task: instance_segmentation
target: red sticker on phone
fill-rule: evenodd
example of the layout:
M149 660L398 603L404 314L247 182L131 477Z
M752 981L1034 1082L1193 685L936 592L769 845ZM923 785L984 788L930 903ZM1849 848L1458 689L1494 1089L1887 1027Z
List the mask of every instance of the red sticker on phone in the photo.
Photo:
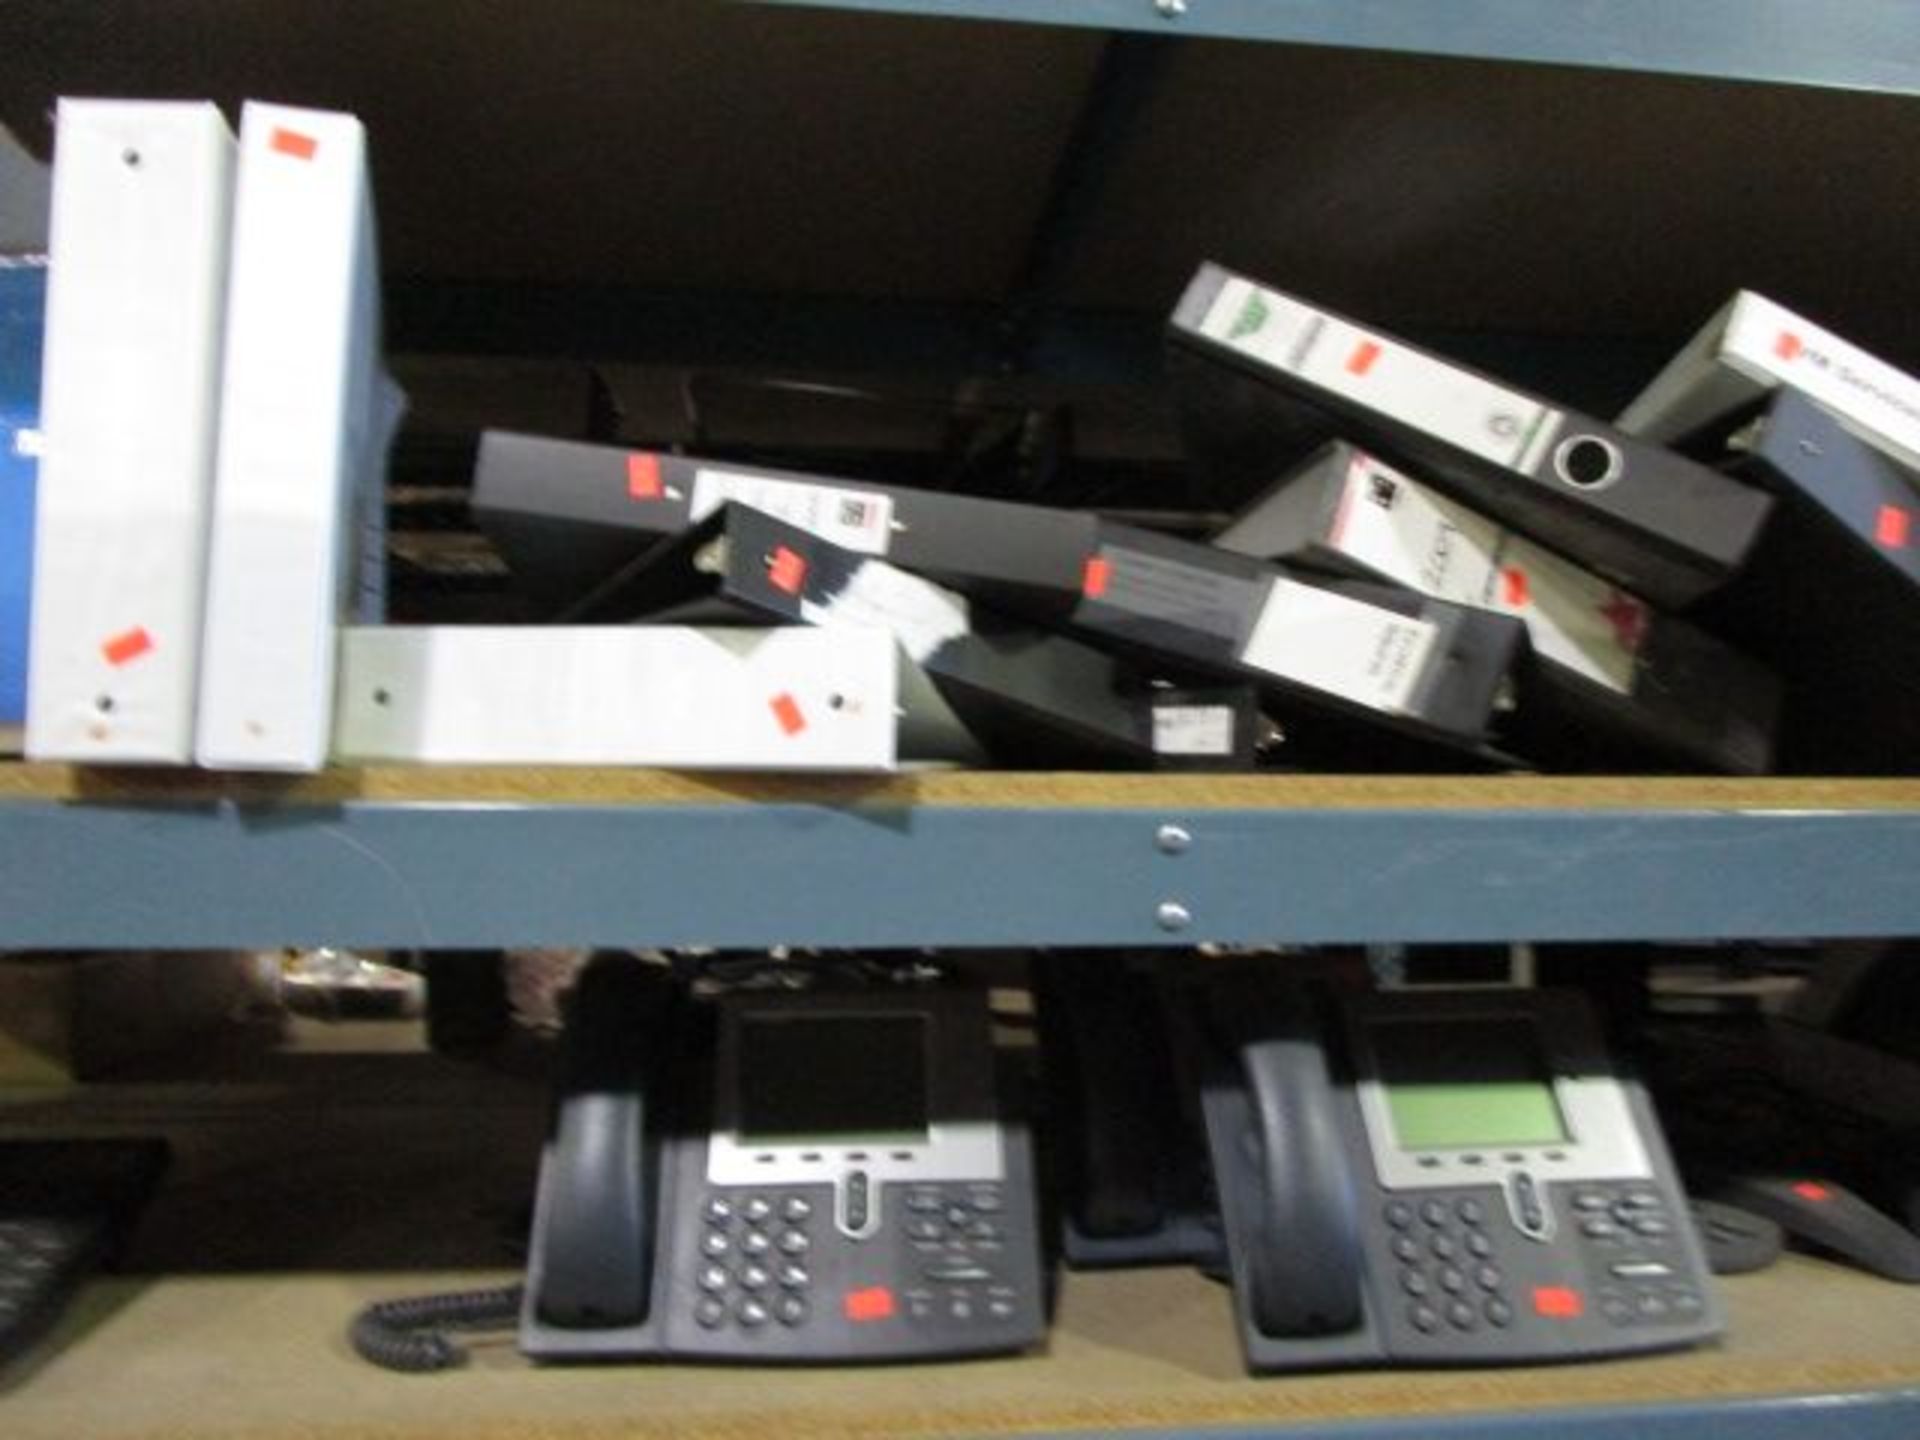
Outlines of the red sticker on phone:
M636 500L658 500L664 492L659 459L655 454L633 453L627 457L627 489L630 498Z
M1526 572L1517 566L1504 567L1502 573L1504 584L1505 601L1509 606L1520 607L1529 603L1530 593L1529 581Z
M789 594L798 595L803 587L808 567L806 560L800 553L784 545L777 547L768 561L768 573L770 582L778 589Z
M849 1321L864 1323L891 1318L895 1313L895 1300L891 1290L883 1286L870 1286L846 1292L843 1297L843 1311Z
M1802 352L1803 344L1798 336L1790 332L1781 331L1777 336L1774 347L1777 357L1785 361L1792 361Z
M272 150L300 160L311 160L317 152L317 139L283 128L276 128L271 134L269 144Z
M152 650L154 643L149 633L142 626L136 626L106 639L101 646L102 654L109 664L118 667L126 664Z
M790 693L784 692L772 698L769 703L777 722L785 734L791 736L796 735L806 727L806 721L798 703Z
M1378 342L1367 340L1361 342L1353 351L1346 364L1346 369L1355 376L1365 376L1380 356L1382 348Z

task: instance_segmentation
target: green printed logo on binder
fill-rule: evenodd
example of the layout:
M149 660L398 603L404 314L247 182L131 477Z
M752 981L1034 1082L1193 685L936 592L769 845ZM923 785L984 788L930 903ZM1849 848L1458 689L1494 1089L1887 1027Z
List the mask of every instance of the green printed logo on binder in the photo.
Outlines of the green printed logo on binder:
M1258 291L1250 293L1246 302L1232 326L1226 338L1229 343L1259 332L1270 317L1270 310L1263 296Z

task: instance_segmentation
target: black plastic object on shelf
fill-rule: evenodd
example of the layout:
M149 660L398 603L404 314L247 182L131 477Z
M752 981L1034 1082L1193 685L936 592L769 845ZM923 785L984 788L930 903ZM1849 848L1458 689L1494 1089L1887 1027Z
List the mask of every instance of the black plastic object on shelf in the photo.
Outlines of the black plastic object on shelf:
M59 1140L0 1141L0 1366L19 1358L47 1333L89 1275L115 1258L135 1219L165 1170L170 1151L162 1140Z

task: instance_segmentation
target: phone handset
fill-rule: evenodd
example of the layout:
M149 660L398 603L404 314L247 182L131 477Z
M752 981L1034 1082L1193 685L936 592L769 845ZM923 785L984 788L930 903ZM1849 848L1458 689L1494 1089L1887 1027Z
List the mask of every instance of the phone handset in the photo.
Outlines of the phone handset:
M1250 1127L1242 1141L1251 1183L1248 1210L1258 1218L1255 1242L1248 1247L1249 1309L1257 1330L1274 1337L1325 1335L1351 1331L1361 1323L1361 1252L1353 1192L1321 1027L1304 988L1263 977L1259 987L1233 987L1240 1041L1238 1060L1249 1108Z
M1165 1020L1154 1003L1151 976L1129 970L1115 957L1101 953L1057 953L1036 957L1034 975L1060 1141L1066 1210L1084 1235L1103 1238L1142 1236L1167 1223L1170 1209L1164 1167L1173 1162L1179 1115L1172 1108L1173 1069L1166 1051Z
M647 1317L651 1279L653 1206L650 1123L648 1081L665 1038L665 1016L672 997L672 978L662 969L622 955L600 955L583 968L572 995L564 1037L559 1100L542 1183L537 1217L541 1262L536 1308L543 1321L567 1328L607 1328L638 1324Z

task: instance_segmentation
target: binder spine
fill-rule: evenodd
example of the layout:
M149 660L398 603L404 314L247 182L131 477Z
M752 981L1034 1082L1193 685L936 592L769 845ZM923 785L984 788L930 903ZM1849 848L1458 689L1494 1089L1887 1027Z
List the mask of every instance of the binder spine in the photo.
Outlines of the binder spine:
M26 752L36 760L178 763L191 757L200 654L204 563L220 377L234 142L216 107L201 104L66 100L60 102L53 186L26 732Z
M243 114L228 315L227 364L222 396L197 759L213 768L312 771L325 762L339 626L345 617L356 540L351 517L373 446L384 437L379 413L377 271L362 127L352 116L249 103Z

